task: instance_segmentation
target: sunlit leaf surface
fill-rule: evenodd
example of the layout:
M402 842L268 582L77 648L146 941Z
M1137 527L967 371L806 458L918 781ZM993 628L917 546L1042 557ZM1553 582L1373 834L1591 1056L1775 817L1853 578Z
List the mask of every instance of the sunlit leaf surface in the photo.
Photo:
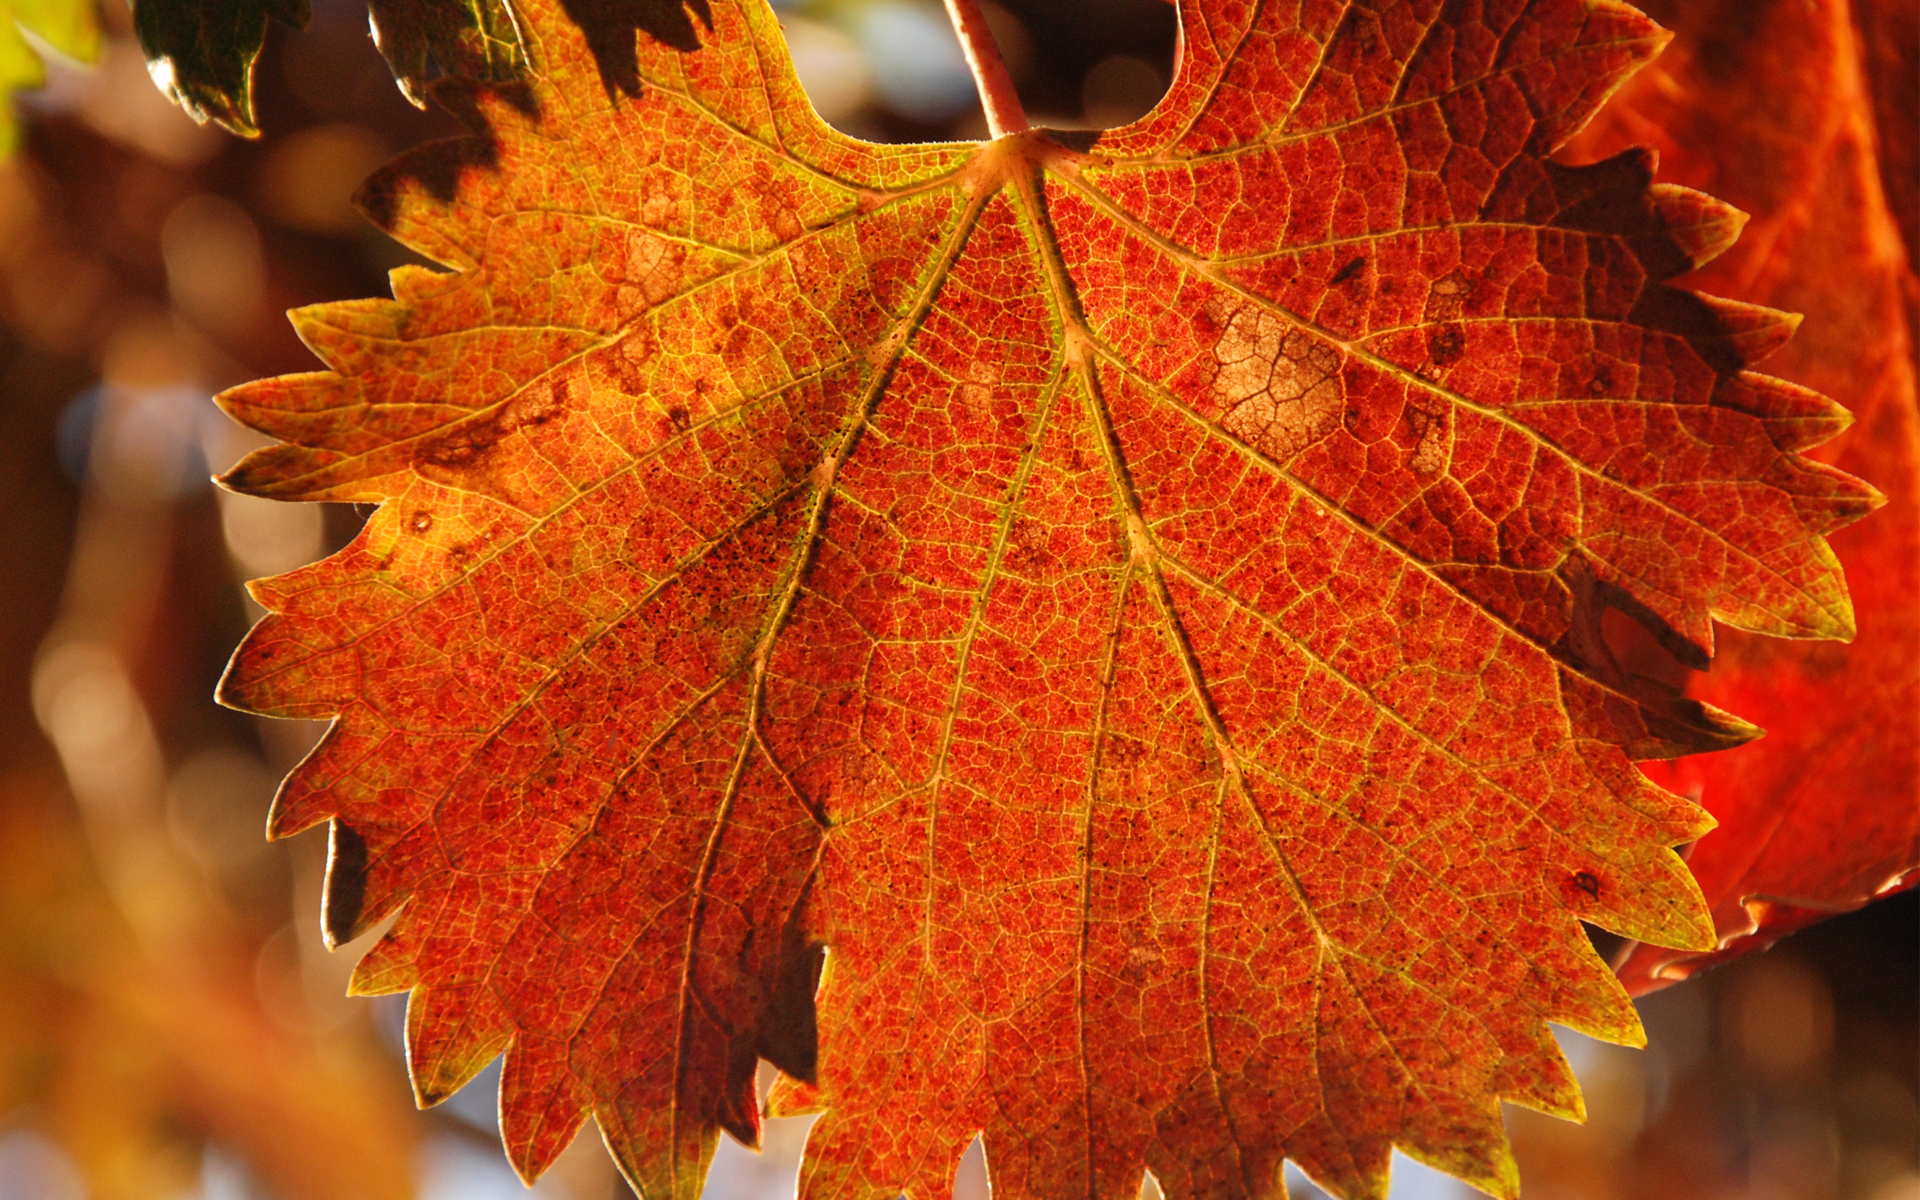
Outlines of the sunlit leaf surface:
M1712 907L1721 945L1711 956L1645 946L1626 963L1622 977L1637 991L1678 979L1705 964L1764 947L1796 929L1914 882L1920 863L1920 427L1912 317L1920 290L1896 217L1903 157L1912 159L1911 98L1876 127L1873 71L1912 71L1918 35L1910 5L1833 1L1767 6L1762 18L1742 17L1720 0L1662 4L1681 39L1621 93L1582 137L1579 151L1602 154L1638 141L1659 147L1662 177L1726 195L1754 216L1742 241L1693 281L1708 290L1806 313L1804 328L1767 368L1844 400L1859 423L1816 456L1871 481L1890 498L1887 510L1835 539L1859 613L1860 637L1849 646L1726 635L1713 671L1692 681L1691 693L1740 713L1769 731L1765 740L1737 754L1684 759L1659 777L1677 790L1694 790L1723 824L1696 846L1689 861Z
M1638 152L1576 170L1545 159L1662 40L1644 17L1606 0L1489 5L1190 2L1174 88L1146 119L1100 136L1025 132L987 145L873 146L833 132L809 108L761 0L691 0L684 6L521 8L532 69L523 90L448 92L477 136L416 151L371 180L364 203L392 234L450 270L399 269L392 300L315 306L294 318L329 370L229 391L228 411L280 439L225 479L258 496L380 502L347 551L255 588L270 614L237 653L222 695L243 708L337 721L276 802L277 833L334 822L326 920L338 940L395 918L355 976L360 992L412 990L408 1045L420 1097L443 1098L504 1050L503 1135L516 1166L535 1176L592 1114L643 1196L695 1197L720 1130L756 1137L755 1061L780 1067L774 1112L821 1110L801 1179L805 1197L940 1196L980 1130L999 1197L1134 1197L1148 1168L1172 1197L1276 1197L1283 1156L1342 1196L1381 1196L1393 1145L1502 1196L1516 1189L1498 1102L1576 1115L1579 1095L1545 1023L1633 1042L1639 1024L1580 922L1661 946L1707 947L1713 925L1676 854L1711 822L1640 775L1631 760L1739 743L1752 728L1619 670L1600 634L1609 609L1643 622L1690 662L1706 662L1714 619L1770 635L1849 637L1852 609L1824 533L1872 507L1870 488L1796 454L1845 425L1836 404L1744 368L1789 335L1789 318L1665 285L1730 242L1738 216L1702 194L1654 185Z

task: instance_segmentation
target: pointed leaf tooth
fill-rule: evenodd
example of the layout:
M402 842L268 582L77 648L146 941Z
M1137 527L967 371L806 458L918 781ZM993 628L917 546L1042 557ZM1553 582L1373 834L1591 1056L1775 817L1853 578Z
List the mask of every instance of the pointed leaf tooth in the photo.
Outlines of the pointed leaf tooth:
M1766 735L1763 728L1732 713L1705 702L1683 698L1689 728L1702 731L1697 742L1682 742L1678 739L1669 739L1668 744L1676 757L1680 754L1732 749L1756 741ZM1664 755L1648 755L1649 759Z
M1733 715L1665 689L1628 690L1625 685L1611 688L1573 669L1561 669L1561 695L1576 736L1594 738L1620 747L1631 760L1665 759L1740 746L1762 737L1765 731Z
M269 839L277 840L295 835L333 817L339 805L328 782L336 769L329 760L334 756L331 746L340 727L332 725L303 761L301 770L289 774L276 791L267 817L266 832Z
M1661 283L1643 291L1628 315L1630 320L1651 330L1682 336L1711 369L1723 375L1731 375L1757 363L1789 340L1799 323L1799 316L1774 309L1702 294Z
M573 1073L568 1056L569 1039L521 1030L505 1054L500 1089L501 1135L508 1157L523 1182L530 1188L572 1142L589 1114L590 1097Z
M470 984L450 987L422 986L413 990L408 1002L406 1037L409 1068L418 1105L423 1108L435 1106L466 1085L507 1048L511 1035L494 994L483 986Z
M1748 214L1723 201L1698 191L1672 184L1654 184L1648 190L1648 196L1661 223L1693 267L1699 267L1715 259L1737 241L1748 220Z
M1748 413L1763 420L1777 449L1789 454L1819 446L1849 428L1854 419L1850 411L1838 402L1808 388L1753 371L1743 371L1718 380L1712 399L1714 405Z
M396 302L409 309L431 302L465 285L460 272L445 270L437 270L418 264L409 263L390 269L389 274L390 289Z
M1289 1141L1287 1156L1315 1184L1332 1196L1345 1200L1389 1200L1392 1144L1375 1137L1349 1139L1344 1131L1335 1131L1338 1146L1299 1148Z
M354 967L348 986L348 995L359 997L371 997L410 991L420 985L419 972L416 958L419 948L417 941L397 926L377 940Z
M1630 758L1639 761L1676 758L1686 755L1733 749L1759 739L1765 731L1726 711L1678 695L1659 705L1643 698L1640 712L1645 721L1642 737L1620 744Z
M1714 941L1713 923L1702 894L1681 858L1671 850L1663 848L1646 853L1627 864L1603 864L1597 861L1566 873L1559 886L1580 919L1632 940L1685 949L1711 948Z
M1443 1125L1436 1121L1431 1126L1432 1140L1425 1143L1403 1143L1398 1147L1407 1157L1452 1176L1497 1200L1518 1200L1520 1185L1518 1167L1496 1103L1476 1112L1457 1105L1443 1115L1451 1120Z
M368 406L359 384L332 372L322 371L268 378L227 389L214 397L214 403L240 424L282 440L307 445L322 444L323 439L310 432L348 424L363 416Z
M294 581L300 572L296 571L250 580L244 585L248 595L266 611L269 617L285 614L293 604L296 592ZM317 562L304 569L312 569L321 565Z
M404 492L412 480L409 467L410 445L387 445L365 455L347 455L324 449L314 449L283 443L250 453L234 469L216 480L221 486L238 493L286 502L317 501L381 504Z
M1691 296L1705 312L1705 320L1699 327L1674 330L1686 335L1722 370L1732 370L1757 364L1767 358L1790 340L1802 321L1802 316L1769 307L1695 293Z
M228 471L216 477L216 483L238 494L278 499L291 486L297 490L304 486L301 482L338 460L338 455L285 442L251 451Z
M827 1103L818 1084L794 1078L784 1073L776 1077L766 1101L766 1116L774 1118L781 1118L813 1115L825 1111Z
M1662 787L1638 769L1630 774L1631 788L1622 799L1637 817L1649 824L1648 834L1651 839L1667 846L1680 846L1695 841L1718 826L1717 819L1705 808L1693 800Z
M643 1200L700 1200L706 1173L718 1143L718 1128L702 1121L678 1120L654 1112L638 1111L623 1094L611 1104L596 1105L594 1112L608 1149L629 1185Z
M408 311L392 300L370 299L355 301L336 301L295 308L287 314L302 342L330 368L344 376L354 376L375 368L403 335Z
M307 457L274 457L270 446L241 461L221 480L237 490L245 487L257 493L293 481L295 469L321 470L345 457L366 456L473 416L475 409L452 398L373 395L364 381L331 372L314 372L231 389L214 398L230 415L253 428L314 452Z
M1564 145L1641 66L1655 58L1673 36L1632 6L1615 0L1589 0L1577 50L1593 62L1584 68L1585 86L1570 95L1555 89L1552 107L1540 116L1531 139L1532 147L1544 155ZM1557 84L1566 76L1576 73L1563 67L1553 73ZM1547 97L1536 97L1535 105Z
M246 635L228 664L216 689L215 699L224 706L260 715L321 720L332 718L356 695L361 673L357 655L350 649L317 648L309 643L310 633L293 620L273 620L271 612Z
M1795 457L1783 460L1771 481L1793 496L1796 514L1813 533L1826 534L1853 523L1885 505L1888 497L1871 484L1840 469L1815 460Z
M1816 537L1800 549L1810 569L1791 590L1778 590L1758 600L1740 595L1722 595L1712 611L1713 618L1726 626L1774 637L1818 639L1850 643L1856 635L1856 620L1844 573L1838 560L1824 540Z
M1557 1002L1541 1009L1544 1020L1603 1042L1634 1048L1646 1046L1645 1030L1629 992L1595 950L1584 929L1575 924L1570 930L1566 950L1579 965L1575 977L1560 988Z
M1542 1024L1536 1043L1526 1062L1527 1076L1520 1086L1500 1092L1502 1100L1548 1115L1578 1123L1585 1123L1587 1111L1580 1085L1557 1040Z

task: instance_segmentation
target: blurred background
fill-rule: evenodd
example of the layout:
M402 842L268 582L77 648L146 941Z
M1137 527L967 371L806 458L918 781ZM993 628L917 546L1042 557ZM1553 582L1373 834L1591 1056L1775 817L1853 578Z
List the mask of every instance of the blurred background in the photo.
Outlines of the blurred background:
M256 443L209 404L212 392L250 378L314 367L282 313L311 302L386 294L385 271L411 257L362 221L347 199L364 174L401 147L459 131L450 118L406 105L369 41L363 4L320 0L305 34L272 28L258 74L262 140L248 143L193 125L152 88L120 0L105 0L107 45L96 66L53 61L49 87L16 100L25 127L19 153L0 169L0 852L0 1200L486 1200L525 1195L498 1148L491 1075L432 1112L414 1111L399 1050L403 999L343 996L358 945L329 955L318 937L322 833L267 844L261 832L273 786L317 738L317 726L242 717L210 702L224 659L256 614L240 585L343 546L366 515L348 506L281 505L217 492L206 480ZM1642 1054L1565 1036L1593 1115L1584 1128L1509 1109L1529 1200L1920 1200L1915 898L1911 892L1641 1002L1653 1045ZM850 133L888 141L977 136L985 129L963 61L936 0L796 0L779 5L801 74L822 114ZM1162 0L1013 0L989 10L1035 124L1103 128L1142 115L1168 86L1173 12ZM790 1198L808 1121L771 1122L762 1155L724 1141L707 1190L714 1200ZM589 1132L535 1191L550 1200L616 1200L629 1194ZM1402 1160L1396 1200L1465 1197L1465 1189ZM977 1145L962 1165L959 1196L983 1200L986 1174Z

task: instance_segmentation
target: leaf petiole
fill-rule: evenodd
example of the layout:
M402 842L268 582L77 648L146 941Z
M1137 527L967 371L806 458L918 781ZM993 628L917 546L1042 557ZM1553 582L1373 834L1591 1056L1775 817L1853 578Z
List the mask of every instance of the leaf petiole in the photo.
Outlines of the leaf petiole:
M1011 76L977 0L945 0L950 19L959 38L980 94L990 134L994 138L1025 131L1029 125Z

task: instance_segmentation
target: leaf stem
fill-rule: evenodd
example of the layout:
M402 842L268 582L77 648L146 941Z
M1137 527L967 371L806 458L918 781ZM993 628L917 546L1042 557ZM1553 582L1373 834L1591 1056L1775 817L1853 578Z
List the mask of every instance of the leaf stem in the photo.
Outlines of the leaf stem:
M994 138L1029 129L1027 118L1008 69L977 0L945 0L950 19L959 38L979 91L990 134Z

